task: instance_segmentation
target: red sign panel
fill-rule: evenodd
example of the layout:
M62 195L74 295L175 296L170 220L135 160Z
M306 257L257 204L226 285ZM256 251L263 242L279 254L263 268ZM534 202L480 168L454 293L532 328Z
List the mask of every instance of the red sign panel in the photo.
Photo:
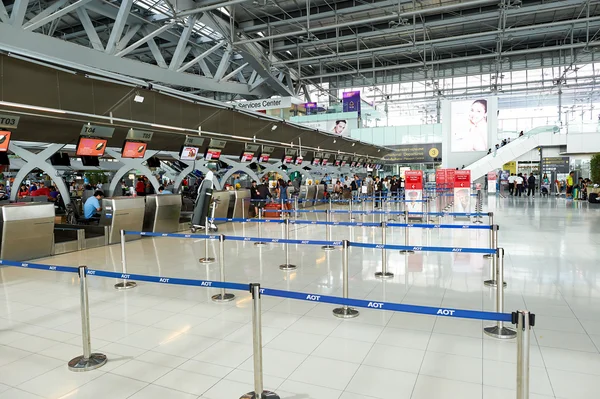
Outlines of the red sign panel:
M454 173L454 188L460 188L464 187L466 188L470 188L471 182L471 171L469 170L455 170Z
M423 171L419 170L406 170L405 173L405 189L410 190L423 190Z
M444 169L437 169L436 172L436 186L438 189L447 187L446 186L446 170Z
M454 169L446 169L446 184L447 188L453 188L454 186L455 172L457 171Z

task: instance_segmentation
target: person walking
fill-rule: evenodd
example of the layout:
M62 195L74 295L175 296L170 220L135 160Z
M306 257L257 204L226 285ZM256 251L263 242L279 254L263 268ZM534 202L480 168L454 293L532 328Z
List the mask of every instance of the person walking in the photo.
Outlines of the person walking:
M514 173L511 173L511 174L508 178L509 196L514 196L515 193L514 192L516 176L515 177Z
M287 210L289 210L288 206L290 205L288 201L287 189L287 185L284 181L283 179L278 179L277 187L276 189L279 201L280 202L282 211ZM286 213L284 213L284 217L286 217L289 215Z
M516 186L514 195L515 195L516 197L518 192L518 196L521 197L523 188L523 184L524 180L521 173L520 173L516 176L515 181L515 186Z
M532 198L535 198L535 189L536 181L535 177L533 173L530 173L530 175L528 179L528 192L527 194L528 198L531 194Z

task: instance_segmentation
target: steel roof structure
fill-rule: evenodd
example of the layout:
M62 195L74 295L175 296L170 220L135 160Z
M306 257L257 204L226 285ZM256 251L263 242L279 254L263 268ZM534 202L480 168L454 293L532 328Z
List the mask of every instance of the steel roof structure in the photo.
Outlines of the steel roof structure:
M308 87L325 87L333 98L339 88L413 81L429 81L434 89L432 95L444 95L444 88L439 86L439 79L450 76L489 73L493 80L480 91L494 94L502 89L502 74L508 71L559 65L566 75L572 67L599 59L596 51L600 43L600 2L595 0L465 0L461 1L431 0L341 0L227 0L223 1L185 0L2 0L0 4L0 25L5 25L0 35L0 49L39 60L43 58L57 63L67 62L168 86L222 101L244 98L297 95L310 97ZM35 46L41 34L55 39L55 43L45 50ZM97 52L91 57L87 49ZM561 84L560 75L555 82Z

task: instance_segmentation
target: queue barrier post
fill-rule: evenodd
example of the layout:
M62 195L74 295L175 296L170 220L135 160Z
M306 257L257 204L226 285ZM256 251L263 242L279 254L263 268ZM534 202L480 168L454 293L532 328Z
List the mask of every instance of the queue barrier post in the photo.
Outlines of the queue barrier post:
M530 352L531 330L535 323L535 315L526 310L523 310L513 313L513 323L516 317L517 333L517 399L529 399L530 362Z
M224 256L225 252L224 248L225 236L221 234L219 237L219 255L220 277L220 281L224 283L225 282L224 269ZM235 297L235 295L231 293L226 293L225 288L221 288L219 294L214 295L211 299L215 302L228 302L232 301Z
M407 209L405 209L404 212L404 218L406 226L405 225L404 232L404 244L405 246L409 246L409 229L408 224L409 218L409 214ZM406 249L398 251L402 254L409 254L414 253L414 251L409 249Z
M490 249L494 249L498 247L496 245L495 247L494 238L493 228L494 222L494 217L493 212L489 212L488 214L489 220L490 232L489 237L489 241ZM493 254L484 254L483 257L487 259L489 259L493 258ZM492 281L494 278L494 276L492 276Z
M79 266L78 273L80 281L80 299L82 327L83 355L74 358L68 362L68 369L75 372L91 371L103 366L107 361L106 355L99 353L91 353L91 347L90 324L88 292L87 283L87 266Z
M349 295L349 289L348 285L349 273L348 269L349 265L349 240L344 240L342 244L343 245L342 258L343 284L343 298L348 299ZM348 307L347 305L343 305L343 306L339 308L335 308L333 311L334 316L341 318L353 318L359 316L359 311L353 308Z
M262 208L259 208L258 211L257 233L257 235L258 239L262 239L262 226L261 228L262 222L261 223L262 219L263 212ZM259 241L254 243L255 246L263 246L267 245L267 243L263 241Z
M137 283L132 281L128 281L125 276L128 276L127 270L125 245L126 241L125 236L125 231L121 229L120 233L120 237L121 253L122 263L123 281L118 283L114 285L114 288L118 290L125 290L136 287Z
M331 214L329 210L326 210L326 219L328 223L327 222L326 229L326 241L331 241ZM329 244L321 247L323 250L330 251L335 249L335 246L329 245Z
M254 380L254 391L248 393L240 397L240 399L281 399L276 393L264 390L263 381L262 336L262 328L261 293L260 284L251 283L250 286L250 291L252 294L253 305L252 310L253 344L253 358Z
M484 333L492 337L502 339L509 339L516 338L516 331L503 326L503 321L497 321L497 325L484 328ZM504 259L504 248L498 248L496 255L497 260L496 275L496 281L503 281ZM501 285L496 285L496 298L495 311L498 313L504 313L504 287Z
M353 212L353 206L354 198L351 198L349 202L349 221L355 221L355 218Z
M283 264L279 266L280 270L283 270L288 271L296 269L298 267L295 265L290 263L289 256L289 245L287 241L288 240L290 239L290 224L288 219L286 219L285 222L285 238L286 242L284 243L285 257L286 259L285 264Z
M387 253L385 248L386 242L386 234L387 226L386 222L381 222L382 238L382 246L383 244L382 253L382 267L381 272L376 272L374 277L385 279L394 277L393 273L387 271Z
M294 220L297 220L298 218L298 196L295 196L294 199Z
M209 256L209 247L208 243L209 239L205 237L204 242L204 257L199 259L199 262L205 264L209 263L213 263L215 260L215 258ZM205 234L209 235L209 219L208 216L205 220Z
M485 286L496 287L497 283L497 278L496 280L498 258L494 253L492 257L492 262L490 270L491 270L491 275L489 280L485 280L484 283ZM498 250L498 240L497 238L499 227L498 225L493 225L490 230L492 234L492 248L490 249ZM507 283L503 281L503 286L506 287Z

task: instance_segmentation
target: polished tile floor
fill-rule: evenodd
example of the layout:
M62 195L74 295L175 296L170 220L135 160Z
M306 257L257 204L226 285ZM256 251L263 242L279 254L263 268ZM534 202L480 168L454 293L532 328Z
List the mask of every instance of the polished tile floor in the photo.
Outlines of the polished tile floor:
M236 300L225 305L210 302L214 289L139 283L138 287L125 292L113 290L114 280L89 276L93 350L107 354L110 362L96 371L81 373L68 372L66 361L82 353L78 282L76 275L0 267L0 399L58 398L137 399L236 399L253 388L251 301L248 293L236 292ZM516 397L516 343L491 339L481 332L486 322L361 309L359 318L341 321L330 314L333 306L264 296L263 305L264 385L286 399L503 399ZM500 225L499 242L505 249L506 311L527 308L538 315L531 348L531 399L591 399L600 393L600 242L599 207L552 198L491 198L484 208L494 210L496 223ZM478 254L419 253L407 256L388 251L389 268L396 276L384 283L372 276L381 266L380 250L352 248L350 252L350 297L432 306L494 310L494 291L481 284L489 275L489 262ZM247 242L225 242L226 280L238 282L260 282L264 287L337 295L341 294L341 250L326 252L315 246L290 246L290 258L299 269L285 273L277 267L286 260L281 244L258 248ZM204 255L203 241L156 238L129 242L126 246L129 273L218 280L218 264L200 265L197 260ZM428 231L413 229L410 234L410 244L461 247L487 247L489 237L485 231L448 230ZM121 270L119 245L42 259L44 263ZM380 242L379 229L334 227L333 238L369 242ZM292 226L292 237L325 239L323 226ZM221 225L223 234L256 236L256 224ZM404 243L403 229L388 229L387 243ZM264 236L282 237L282 227L275 225L264 225ZM210 243L210 252L217 253L217 242Z

